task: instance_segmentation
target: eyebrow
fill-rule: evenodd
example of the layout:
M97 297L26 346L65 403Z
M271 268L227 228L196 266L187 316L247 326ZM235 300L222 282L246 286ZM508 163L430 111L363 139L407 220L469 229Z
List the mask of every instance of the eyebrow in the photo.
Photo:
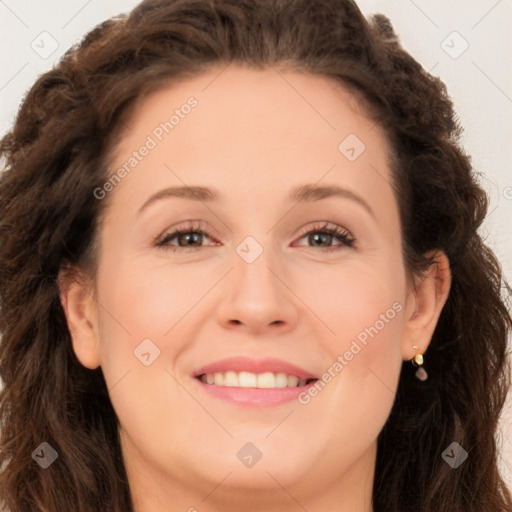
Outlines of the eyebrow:
M367 212L375 218L375 215L372 209L366 201L354 191L334 185L327 185L321 186L313 184L305 184L297 187L292 190L289 195L289 200L297 202L305 201L310 202L332 197L342 197L354 201L364 208ZM204 202L214 202L219 200L221 195L218 191L207 187L197 186L177 186L163 189L150 196L148 200L143 204L139 210L139 214L153 203L168 198L181 198Z
M218 200L219 196L219 193L207 187L193 186L185 186L181 187L171 187L163 189L150 196L148 200L141 206L138 212L139 214L153 203L163 199L174 197L206 202L210 202Z
M334 185L330 185L320 186L312 184L304 184L292 190L289 197L291 201L315 201L332 197L340 197L352 200L364 208L371 216L376 217L371 207L363 198L353 191Z

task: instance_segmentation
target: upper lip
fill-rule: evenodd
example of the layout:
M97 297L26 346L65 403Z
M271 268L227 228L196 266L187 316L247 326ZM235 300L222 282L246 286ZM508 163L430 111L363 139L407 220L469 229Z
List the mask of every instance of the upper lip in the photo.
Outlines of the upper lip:
M316 379L314 375L299 367L280 359L270 358L257 360L246 357L232 357L217 361L202 367L193 373L194 377L199 377L199 375L230 371L240 372L244 371L257 374L266 372L285 373L288 375L294 375L300 378L311 379Z

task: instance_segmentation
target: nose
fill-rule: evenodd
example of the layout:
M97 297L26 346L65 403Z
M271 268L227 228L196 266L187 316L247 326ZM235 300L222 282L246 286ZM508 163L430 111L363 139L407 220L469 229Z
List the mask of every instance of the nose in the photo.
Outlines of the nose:
M231 329L235 328L247 334L283 333L294 329L299 317L298 309L300 302L294 293L284 265L279 264L276 257L270 254L271 249L264 249L262 254L252 263L247 262L235 253L234 260L234 268L227 277L223 291L224 295L218 309L218 320L223 327Z

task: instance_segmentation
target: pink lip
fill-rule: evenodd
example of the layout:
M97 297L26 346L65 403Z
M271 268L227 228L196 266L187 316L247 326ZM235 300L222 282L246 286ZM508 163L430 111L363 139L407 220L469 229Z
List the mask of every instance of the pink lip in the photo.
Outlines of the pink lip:
M277 373L281 372L290 375L294 375L300 378L317 378L301 368L282 360L270 358L260 360L256 360L245 357L232 357L215 362L205 366L194 372L194 378L204 374L220 372L233 371L238 372L245 371L258 374L259 373L272 372Z
M298 400L298 395L306 391L311 386L315 383L307 384L303 386L294 388L271 388L267 389L230 387L213 385L204 383L198 379L192 379L202 390L210 396L221 399L236 405L246 406L267 407Z

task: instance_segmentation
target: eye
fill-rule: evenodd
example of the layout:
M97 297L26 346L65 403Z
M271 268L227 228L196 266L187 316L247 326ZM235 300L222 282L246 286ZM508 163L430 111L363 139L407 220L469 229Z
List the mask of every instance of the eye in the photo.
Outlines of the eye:
M155 245L164 248L176 247L185 248L194 248L202 246L202 240L204 237L211 238L206 231L202 229L201 224L193 225L190 223L180 228L176 229L173 231L162 235L156 240ZM171 243L175 238L178 244Z
M313 245L309 247L325 248L329 249L333 247L353 247L355 240L349 232L343 228L333 224L326 223L322 224L316 225L314 227L304 232L300 235L300 239L307 237L307 241ZM341 242L336 246L330 245L335 241Z
M314 227L300 234L299 241L308 236L307 242L313 244L309 246L325 249L329 249L333 247L352 247L355 241L349 232L339 226L327 223L314 225ZM155 246L165 248L189 248L194 249L204 246L202 243L205 237L212 240L209 234L202 228L201 223L195 225L189 223L182 227L165 233L156 239ZM331 244L336 241L340 242L336 246ZM177 244L172 242L176 240Z

